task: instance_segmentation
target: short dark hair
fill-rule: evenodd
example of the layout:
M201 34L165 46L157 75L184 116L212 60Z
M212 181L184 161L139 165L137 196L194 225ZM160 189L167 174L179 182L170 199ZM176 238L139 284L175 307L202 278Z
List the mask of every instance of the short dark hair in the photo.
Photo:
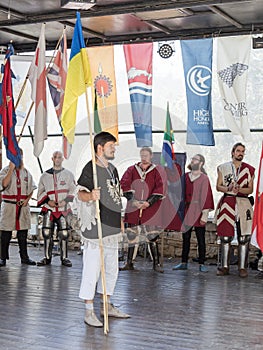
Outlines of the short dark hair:
M103 146L108 142L115 142L117 141L115 137L111 134L103 131L96 135L95 135L93 143L94 145L94 149L96 153L97 151L98 144L99 145Z
M245 145L240 142L239 142L235 144L234 144L232 148L231 155L233 158L233 153L235 152L236 148L240 146L244 148L245 150Z

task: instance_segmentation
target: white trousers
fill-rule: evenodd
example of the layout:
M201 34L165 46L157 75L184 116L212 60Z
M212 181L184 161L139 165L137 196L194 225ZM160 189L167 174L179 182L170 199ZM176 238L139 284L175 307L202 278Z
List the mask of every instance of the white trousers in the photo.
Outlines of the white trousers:
M100 250L99 245L95 243L89 241L85 242L83 250L83 263L82 278L79 295L80 298L86 300L93 300L95 295L96 287L97 284L97 293L103 294L101 275ZM115 243L108 245L104 244L104 264L105 268L106 290L106 294L111 296L114 292L115 287L117 280L119 268L118 265L118 238Z

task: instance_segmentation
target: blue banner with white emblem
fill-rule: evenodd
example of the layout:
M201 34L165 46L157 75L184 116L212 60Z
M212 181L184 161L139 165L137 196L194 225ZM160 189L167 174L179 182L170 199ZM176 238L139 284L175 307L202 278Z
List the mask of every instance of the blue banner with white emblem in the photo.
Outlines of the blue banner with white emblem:
M215 144L213 132L212 109L211 99L212 77L212 66L213 44L213 39L186 40L181 41L182 56L183 60L185 80L188 109L187 138L186 144L214 146Z

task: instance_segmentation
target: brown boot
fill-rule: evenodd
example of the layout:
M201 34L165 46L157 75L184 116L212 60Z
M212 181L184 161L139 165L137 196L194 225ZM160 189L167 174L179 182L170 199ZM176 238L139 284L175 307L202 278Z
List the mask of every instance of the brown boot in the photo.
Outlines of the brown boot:
M158 264L154 266L154 271L161 273L164 273L164 269L162 268L160 264Z
M119 271L134 270L134 268L133 263L129 263L127 262L124 266L119 268Z
M130 246L128 247L127 262L123 267L119 268L119 271L134 270L133 262L132 262L133 260L134 248L135 250L134 246Z
M218 268L217 271L217 276L222 276L229 275L229 268L221 267L223 268Z
M248 277L248 273L246 269L240 269L239 271L239 275L241 278L245 278Z

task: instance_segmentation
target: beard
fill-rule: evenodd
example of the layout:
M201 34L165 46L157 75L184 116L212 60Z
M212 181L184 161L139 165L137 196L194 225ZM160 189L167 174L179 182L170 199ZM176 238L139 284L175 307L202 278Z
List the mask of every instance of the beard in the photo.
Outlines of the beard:
M104 154L105 159L109 160L113 160L115 157L114 153L113 155L106 155Z
M199 164L189 164L188 169L192 171L200 170L199 169Z
M243 159L243 155L240 155L233 158L237 161L242 161Z

